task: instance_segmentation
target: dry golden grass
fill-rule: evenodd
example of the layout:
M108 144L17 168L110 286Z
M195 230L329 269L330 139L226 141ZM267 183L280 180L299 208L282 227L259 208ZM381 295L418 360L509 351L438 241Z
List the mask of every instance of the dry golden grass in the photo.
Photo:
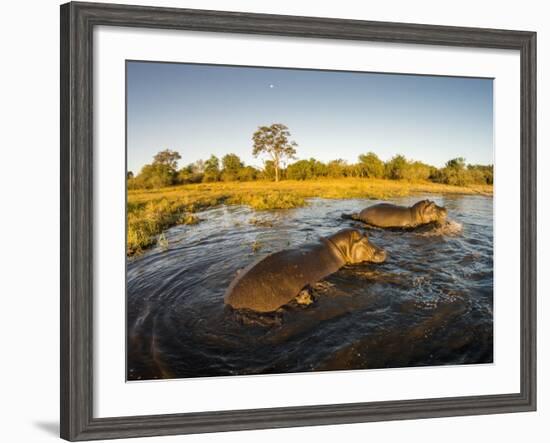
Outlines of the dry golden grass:
M340 179L324 179L300 181L287 180L276 183L268 181L203 183L170 187L153 190L128 190L128 212L127 253L131 255L139 252L155 243L155 237L169 227L178 224L194 224L200 221L191 213L221 204L234 204L247 205L257 210L278 209L287 209L305 205L307 198L317 197L335 199L365 198L380 199L430 193L439 194L468 194L493 195L493 185L474 185L462 187L426 182L414 182L377 179L342 178Z

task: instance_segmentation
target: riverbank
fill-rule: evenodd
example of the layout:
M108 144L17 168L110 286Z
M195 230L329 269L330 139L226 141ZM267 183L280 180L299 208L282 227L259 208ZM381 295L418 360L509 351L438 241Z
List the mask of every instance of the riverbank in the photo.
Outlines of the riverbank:
M156 237L169 227L179 224L194 224L201 221L193 214L207 208L221 204L247 205L257 210L280 209L287 209L304 206L308 198L349 199L353 198L384 199L427 193L439 194L492 195L493 185L454 186L427 182L414 182L378 179L342 178L299 181L287 180L276 183L269 181L200 183L150 190L128 190L127 215L128 219L127 238L127 255L133 255L156 243Z

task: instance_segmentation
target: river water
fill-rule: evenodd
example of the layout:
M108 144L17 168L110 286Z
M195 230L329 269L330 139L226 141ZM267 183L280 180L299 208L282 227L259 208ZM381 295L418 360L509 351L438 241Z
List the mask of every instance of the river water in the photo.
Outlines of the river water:
M337 370L488 363L493 362L493 199L485 196L438 196L431 195L391 199L395 204L410 205L422 198L429 198L448 209L450 222L446 227L407 231L367 230L371 242L388 252L386 263L347 266L313 287L314 303L309 306L290 305L273 314L256 315L237 312L223 305L224 291L238 271L256 259L272 252L306 243L348 227L362 227L358 222L342 219L340 214L354 212L378 202L374 200L338 200L312 199L305 208L257 212L242 206L220 206L197 214L203 221L197 225L175 227L166 232L167 242L129 260L127 266L127 379L133 380Z

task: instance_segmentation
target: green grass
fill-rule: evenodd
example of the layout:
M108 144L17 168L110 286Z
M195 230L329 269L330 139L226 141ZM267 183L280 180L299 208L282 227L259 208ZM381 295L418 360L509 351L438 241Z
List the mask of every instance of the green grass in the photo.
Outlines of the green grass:
M306 203L305 199L301 196L286 192L280 191L273 191L251 194L247 193L234 195L228 198L226 202L228 204L241 205L246 205L256 210L288 209L304 206Z
M128 219L127 240L127 255L140 254L145 249L157 243L157 236L170 227L179 224L191 225L201 222L194 213L220 204L239 205L246 205L258 211L276 209L289 209L304 206L307 199L315 197L337 199L363 198L372 199L386 199L411 195L431 193L440 194L469 194L492 195L493 189L492 185L475 185L462 187L426 182L414 182L377 179L343 178L339 179L325 179L301 181L287 180L276 183L267 181L206 183L177 186L153 190L128 190L127 215Z
M201 209L201 206L185 203L178 200L171 201L165 197L158 200L152 200L146 203L128 202L127 219L127 254L132 255L139 253L156 243L155 237L169 227L180 224L191 225L199 223L200 219L190 212ZM211 204L220 204L212 201Z

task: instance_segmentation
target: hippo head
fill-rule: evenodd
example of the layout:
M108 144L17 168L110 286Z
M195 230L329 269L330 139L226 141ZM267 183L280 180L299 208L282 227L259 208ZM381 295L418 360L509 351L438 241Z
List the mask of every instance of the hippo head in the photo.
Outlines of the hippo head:
M429 223L434 222L443 223L447 216L447 210L443 207L438 206L432 201L428 200L424 200L415 204L413 208L423 223Z
M334 246L335 245L345 258L347 264L356 264L364 262L369 262L380 263L386 261L386 252L369 242L368 236L355 229L345 229L328 238Z

